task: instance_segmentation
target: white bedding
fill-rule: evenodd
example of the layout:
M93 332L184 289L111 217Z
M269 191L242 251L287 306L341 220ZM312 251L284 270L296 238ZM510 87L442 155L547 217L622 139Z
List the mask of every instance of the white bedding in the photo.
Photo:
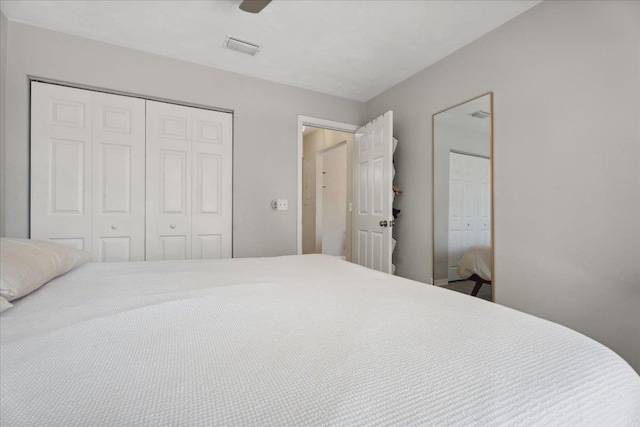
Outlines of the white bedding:
M640 378L624 361L607 348L567 328L492 303L435 287L380 273L325 256L313 255L276 258L83 265L15 303L13 308L0 315L0 421L2 426L171 425L416 425L640 425Z
M475 274L486 280L491 281L491 246L487 245L476 245L467 249L458 263L457 270L458 275L462 278L467 278Z

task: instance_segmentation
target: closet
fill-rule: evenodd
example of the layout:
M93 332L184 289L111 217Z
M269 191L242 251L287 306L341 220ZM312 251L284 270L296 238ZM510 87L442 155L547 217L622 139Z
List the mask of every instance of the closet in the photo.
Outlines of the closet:
M232 114L37 82L31 84L31 238L58 242L91 252L95 261L100 262L231 257L232 219Z

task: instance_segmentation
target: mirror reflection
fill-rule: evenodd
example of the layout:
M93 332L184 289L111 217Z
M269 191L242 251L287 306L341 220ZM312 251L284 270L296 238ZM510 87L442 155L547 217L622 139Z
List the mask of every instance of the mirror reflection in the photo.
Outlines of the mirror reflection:
M492 301L492 243L491 192L492 112L492 92L433 115L433 181L434 185L433 216L434 256L433 263L434 285Z

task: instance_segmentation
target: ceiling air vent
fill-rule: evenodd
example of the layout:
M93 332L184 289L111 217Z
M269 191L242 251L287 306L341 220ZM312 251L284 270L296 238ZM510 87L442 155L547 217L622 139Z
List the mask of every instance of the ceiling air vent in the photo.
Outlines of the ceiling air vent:
M481 119L487 118L487 117L491 114L487 112L482 110L478 110L474 112L469 114L469 116L470 116Z
M228 49L236 51L245 54L249 55L254 56L259 52L260 46L256 44L234 38L230 36L226 36L223 46Z

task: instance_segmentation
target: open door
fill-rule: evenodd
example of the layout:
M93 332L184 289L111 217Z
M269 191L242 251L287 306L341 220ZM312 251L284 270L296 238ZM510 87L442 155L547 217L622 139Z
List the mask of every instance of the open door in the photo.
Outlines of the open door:
M353 152L353 198L354 202L353 211L353 262L372 269L388 273L392 273L392 232L393 220L392 211L393 193L392 189L393 171L392 157L393 153L393 112L389 111L356 131Z

